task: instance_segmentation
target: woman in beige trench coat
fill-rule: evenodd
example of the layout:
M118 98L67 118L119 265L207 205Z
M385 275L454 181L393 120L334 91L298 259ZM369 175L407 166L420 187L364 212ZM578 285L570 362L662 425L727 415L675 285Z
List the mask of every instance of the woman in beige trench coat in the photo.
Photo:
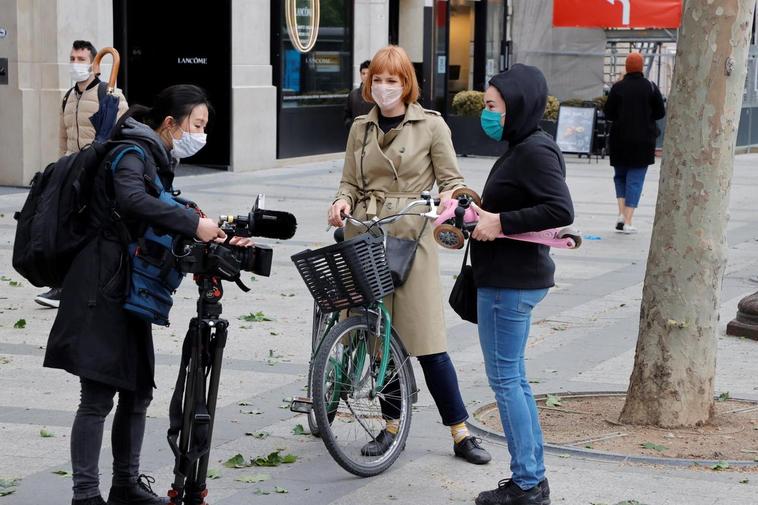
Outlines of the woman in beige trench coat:
M453 190L464 185L447 125L437 112L426 110L416 103L419 92L413 66L404 50L396 46L386 46L372 58L363 93L366 100L377 104L368 115L355 118L348 138L343 174L338 192L329 212L329 223L334 226L343 226L343 215L349 214L360 220L391 215L402 209L408 202L418 199L422 191L430 191L436 182L442 199L449 198ZM455 369L448 354L442 303L437 251L431 228L420 218L407 217L386 228L389 234L400 238L415 239L420 238L413 265L405 283L384 301L393 316L393 324L408 352L419 359L427 384L445 425L450 427L454 442L454 454L474 464L486 464L491 456L468 431L465 424L468 414L461 398ZM382 455L391 445L398 430L395 408L388 400L380 403L387 426L375 440L368 443L361 451L367 455ZM361 230L349 225L347 236L357 235Z

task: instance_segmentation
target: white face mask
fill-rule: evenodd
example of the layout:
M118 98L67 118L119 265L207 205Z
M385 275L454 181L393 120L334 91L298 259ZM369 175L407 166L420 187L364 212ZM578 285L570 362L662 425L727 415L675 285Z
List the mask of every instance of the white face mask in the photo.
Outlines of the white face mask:
M379 84L372 84L372 89L371 91L372 97L375 102L380 108L385 110L394 108L400 101L403 91L403 86L398 86Z
M82 82L88 80L91 74L91 65L82 63L70 63L70 75L71 79L75 82Z
M191 133L183 131L181 139L173 139L173 148L171 152L173 156L178 159L188 158L200 151L206 144L207 138L207 134L203 133Z

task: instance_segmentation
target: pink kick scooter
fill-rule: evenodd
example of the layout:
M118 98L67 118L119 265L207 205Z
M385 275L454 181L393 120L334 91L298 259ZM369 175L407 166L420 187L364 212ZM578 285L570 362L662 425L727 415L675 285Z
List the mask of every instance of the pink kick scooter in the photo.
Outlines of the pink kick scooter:
M478 206L482 204L479 195L469 188L460 188L453 192L452 199L445 202L441 212L435 221L434 237L438 244L449 249L461 249L470 233L475 227L479 219L478 215L471 206L472 201ZM581 233L575 227L568 227L511 235L502 234L498 237L546 245L552 247L566 249L577 249L582 243Z

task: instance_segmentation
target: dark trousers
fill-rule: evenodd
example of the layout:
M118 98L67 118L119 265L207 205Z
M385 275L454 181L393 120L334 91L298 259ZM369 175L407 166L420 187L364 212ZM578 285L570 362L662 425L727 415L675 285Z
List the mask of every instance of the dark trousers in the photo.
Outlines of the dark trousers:
M421 356L417 358L423 370L426 383L437 407L444 425L451 426L463 422L469 417L460 393L455 369L447 352L428 355ZM385 419L398 419L400 415L400 388L397 376L386 385L384 392L384 399L380 398L381 411Z
M138 476L140 455L145 429L146 411L152 399L152 386L144 386L135 391L119 390L112 386L92 380L82 378L80 404L73 424L71 436L71 455L73 471L73 484L74 499L84 499L99 496L99 460L104 430L105 419L114 406L114 397L118 391L118 403L113 421L111 437L113 460L112 486L126 486L136 481Z

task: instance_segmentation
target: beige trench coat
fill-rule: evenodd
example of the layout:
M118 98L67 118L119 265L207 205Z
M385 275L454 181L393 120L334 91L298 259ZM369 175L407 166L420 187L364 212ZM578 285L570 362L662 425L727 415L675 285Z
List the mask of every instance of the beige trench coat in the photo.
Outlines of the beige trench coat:
M344 199L350 203L352 216L362 220L394 214L412 200L417 200L422 191L431 190L436 182L440 193L465 186L459 170L449 128L437 112L425 110L417 104L410 104L402 124L385 134L378 128L378 110L376 106L368 115L357 117L352 126L348 139L342 179L335 200ZM394 326L409 353L415 357L447 351L447 341L442 302L437 245L433 238L433 225L430 221L424 229L424 219L419 217L406 217L385 228L389 234L401 238L416 239L423 230L413 265L405 284L384 300L392 314ZM349 225L346 233L349 238L361 232L357 227ZM365 136L366 142L363 158L363 177L361 177L361 160Z

